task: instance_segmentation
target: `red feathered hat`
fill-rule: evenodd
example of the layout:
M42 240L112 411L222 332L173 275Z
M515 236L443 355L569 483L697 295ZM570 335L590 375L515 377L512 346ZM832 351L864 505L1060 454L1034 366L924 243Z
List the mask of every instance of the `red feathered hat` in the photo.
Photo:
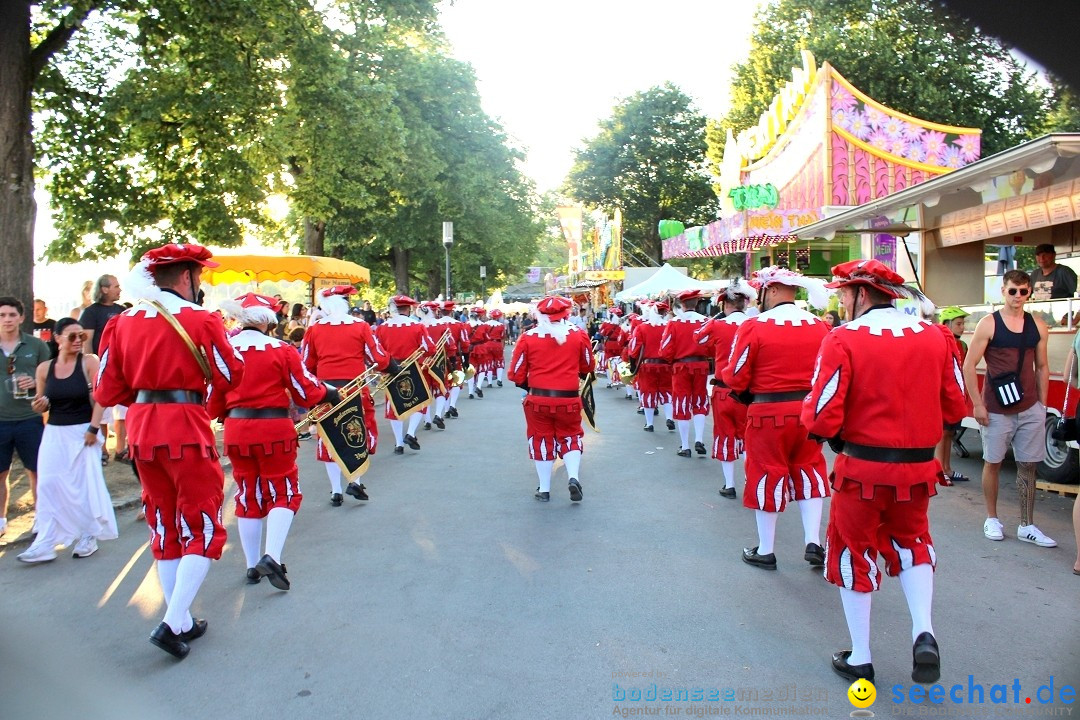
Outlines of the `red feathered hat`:
M212 253L209 249L197 244L176 244L170 243L148 251L141 257L151 271L155 268L178 263L192 262L208 268L218 267L219 263L210 260Z
M623 316L624 313L622 309L618 307L612 307L609 312L613 316L619 317Z
M688 289L679 292L676 296L679 301L685 304L694 303L703 298L707 297L703 291L698 289Z
M670 308L669 303L662 301L657 301L651 304L653 308L658 314L663 315L669 312Z
M348 297L349 296L357 293L356 288L350 285L337 285L321 290L319 294L323 297L340 296Z
M419 304L417 301L406 295L394 295L390 301L391 304L397 306L415 306Z
M442 302L442 307L444 310L451 311L455 308L456 304L453 300L446 300Z
M500 319L505 315L502 311L498 309L493 309L489 315L492 319Z
M247 293L231 300L222 302L221 308L238 319L244 325L259 323L275 324L277 320L275 309L279 301L271 297L255 293Z
M832 267L833 281L824 286L828 288L838 288L850 285L864 284L869 285L892 298L906 297L908 295L900 289L904 283L904 278L879 261L872 259L868 260L852 260Z
M552 296L541 299L537 305L537 311L547 316L552 320L557 320L562 319L568 316L573 307L573 303L567 298L560 296Z
M474 309L475 313L481 316L487 315L487 311L485 307L481 306Z
M429 310L436 310L441 308L440 303L435 301L424 301L418 304L423 308Z

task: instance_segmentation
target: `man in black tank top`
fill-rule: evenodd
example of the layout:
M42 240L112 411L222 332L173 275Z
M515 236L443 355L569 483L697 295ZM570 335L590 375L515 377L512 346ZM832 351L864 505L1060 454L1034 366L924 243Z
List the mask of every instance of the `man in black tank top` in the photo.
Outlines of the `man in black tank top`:
M1042 321L1023 309L1031 293L1031 279L1024 271L1012 270L1003 275L1003 309L982 318L977 325L964 365L964 379L973 404L973 415L981 426L984 454L982 482L987 511L983 534L990 540L1004 540L1003 526L997 516L997 499L1001 464L1010 443L1017 463L1017 486L1020 503L1020 521L1016 538L1043 547L1055 547L1057 543L1039 530L1033 523L1036 465L1045 459L1045 426L1049 371L1047 356L1048 329ZM987 377L980 391L977 381L976 366L985 356Z

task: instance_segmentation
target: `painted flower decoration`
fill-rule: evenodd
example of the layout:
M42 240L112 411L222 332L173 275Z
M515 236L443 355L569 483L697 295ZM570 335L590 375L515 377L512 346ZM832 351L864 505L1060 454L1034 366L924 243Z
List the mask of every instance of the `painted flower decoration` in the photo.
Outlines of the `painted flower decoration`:
M981 147L981 136L977 134L972 134L968 135L961 135L953 142L960 150L960 156L966 162L973 162L979 158Z
M887 151L891 140L881 128L875 130L869 135L868 140L869 144L875 148L880 150Z
M941 163L944 167L955 168L962 167L965 163L961 155L961 149L953 145L945 147Z
M890 153L897 156L902 157L906 156L908 143L903 137L897 137L895 138L891 138L887 148Z
M835 108L832 117L834 125L850 131L851 118L851 114L846 108Z
M850 122L849 127L845 128L854 136L861 140L865 140L869 135L872 129L863 112L855 111L850 116Z
M914 123L907 122L904 126L903 137L911 143L921 142L926 131L923 127Z
M844 87L838 83L834 83L833 88L833 96L832 105L834 109L852 110L856 103L855 97Z
M867 106L866 111L867 122L875 129L880 128L889 116L885 113L873 107Z
M902 137L903 130L906 123L900 119L892 116L887 116L881 124L881 129L892 139L897 139Z
M907 151L904 156L908 159L917 162L923 162L926 158L926 153L924 145L921 141L912 141L908 146Z
M924 136L923 142L926 153L926 161L932 164L940 164L939 159L945 147L945 133L928 130Z

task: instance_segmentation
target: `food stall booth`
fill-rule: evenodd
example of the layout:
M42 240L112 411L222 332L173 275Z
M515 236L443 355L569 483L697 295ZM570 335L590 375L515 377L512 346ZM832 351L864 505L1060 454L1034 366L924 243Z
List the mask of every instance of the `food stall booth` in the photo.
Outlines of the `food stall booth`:
M846 236L861 247L863 257L872 257L871 237L886 231L901 240L911 263L896 266L909 282L917 284L938 307L957 305L971 313L966 327L969 338L978 320L1001 307L1001 275L1010 268L1015 247L1052 243L1059 263L1080 272L1080 134L1068 133L1047 135L983 159L944 175L795 230L802 241L828 240ZM1051 377L1048 398L1047 461L1039 467L1039 477L1046 481L1076 483L1080 464L1075 443L1067 445L1051 438L1050 429L1064 408L1067 362L1076 332L1076 316L1080 303L1075 297L1055 300L1030 300L1025 307L1049 326L1048 357ZM1072 393L1065 415L1073 416L1078 393ZM975 427L974 420L968 417L964 425ZM1032 267L1018 268L1030 272Z
M208 300L213 304L227 297L247 291L253 291L271 295L280 294L287 300L314 304L314 299L319 290L341 284L370 284L370 273L368 269L353 262L330 257L298 255L230 254L226 251L214 255L214 260L219 263L218 267L204 269L202 278L204 283L212 287L207 288ZM306 283L308 287L289 291L277 285L281 283ZM242 288L236 293L237 285Z

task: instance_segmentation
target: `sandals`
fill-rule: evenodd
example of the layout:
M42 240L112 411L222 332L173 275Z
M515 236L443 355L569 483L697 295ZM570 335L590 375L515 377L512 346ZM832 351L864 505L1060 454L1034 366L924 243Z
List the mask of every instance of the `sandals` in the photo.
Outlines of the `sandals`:
M115 453L114 458L116 461L125 464L130 465L132 462L128 448L122 450Z
M106 467L110 462L110 458L109 454L107 450L103 449L102 454L101 461L102 467Z

